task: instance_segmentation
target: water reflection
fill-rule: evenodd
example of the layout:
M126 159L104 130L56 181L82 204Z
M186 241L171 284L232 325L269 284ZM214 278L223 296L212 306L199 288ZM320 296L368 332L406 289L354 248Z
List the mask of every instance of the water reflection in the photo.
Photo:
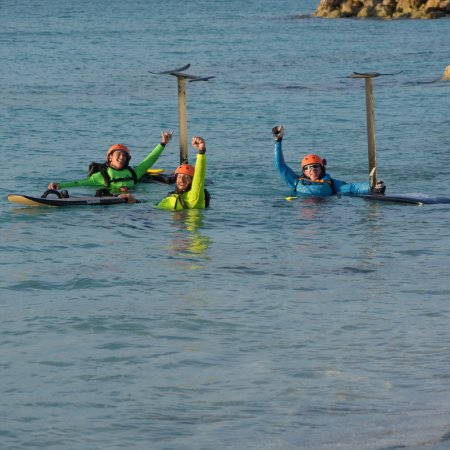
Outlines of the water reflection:
M327 203L328 198L318 197L306 197L302 199L302 204L300 209L299 207L299 212L301 220L314 220L322 216L322 208L320 205Z
M211 241L208 236L202 235L200 231L204 225L204 210L198 209L191 209L189 210L177 211L173 212L173 217L169 253L175 258L176 264L190 270L194 270L203 269L205 262L209 259L207 255L207 251Z

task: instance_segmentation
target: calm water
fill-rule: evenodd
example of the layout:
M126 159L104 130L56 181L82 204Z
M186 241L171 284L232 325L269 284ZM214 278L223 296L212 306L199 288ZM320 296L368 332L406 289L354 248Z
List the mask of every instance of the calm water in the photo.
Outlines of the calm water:
M450 61L448 38L449 20L388 22L347 20L328 21L308 18L319 2L310 0L189 1L2 1L0 5L1 77L0 133L3 161L0 189L1 269L0 369L1 373L0 449L346 449L445 449L450 447L450 282L450 205L413 206L369 203L356 197L286 202L289 193L273 169L271 128L279 122L285 125L285 159L296 168L303 154L313 150L326 157L331 175L345 180L366 181L367 175L364 82L342 78L357 70L400 74L374 80L379 176L386 181L389 193L420 192L449 196L450 134L450 84L437 81ZM128 144L136 163L159 142L160 129L175 129L176 136L157 164L170 171L178 162L177 86L175 78L147 73L189 64L193 74L216 76L211 82L187 84L189 132L207 139L209 189L213 196L210 210L175 213L155 210L153 205L167 193L167 185L141 184L135 195L145 201L139 205L64 209L24 208L6 202L7 193L41 194L49 181L83 177L90 161L101 160L107 148L116 141Z

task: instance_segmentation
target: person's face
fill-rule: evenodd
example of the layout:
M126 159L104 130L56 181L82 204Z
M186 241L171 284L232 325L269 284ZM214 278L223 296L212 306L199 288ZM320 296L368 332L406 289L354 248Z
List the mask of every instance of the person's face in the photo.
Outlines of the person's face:
M306 176L312 181L316 181L319 180L322 172L322 167L320 164L314 163L316 164L310 164L303 167L303 171Z
M110 156L110 166L116 170L120 170L124 168L127 162L127 153L120 150L115 150Z
M185 191L189 189L190 189L193 177L189 175L185 174L177 174L176 181L176 186L178 191Z

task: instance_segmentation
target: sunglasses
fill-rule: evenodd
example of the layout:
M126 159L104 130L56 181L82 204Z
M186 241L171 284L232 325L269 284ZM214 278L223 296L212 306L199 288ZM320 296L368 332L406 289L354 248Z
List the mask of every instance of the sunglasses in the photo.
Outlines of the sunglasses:
M118 157L118 153L119 154L125 157L128 157L128 153L121 150L116 150L110 154L112 155L117 154Z
M316 163L314 164L305 165L303 168L303 170L318 169L322 167L320 164Z

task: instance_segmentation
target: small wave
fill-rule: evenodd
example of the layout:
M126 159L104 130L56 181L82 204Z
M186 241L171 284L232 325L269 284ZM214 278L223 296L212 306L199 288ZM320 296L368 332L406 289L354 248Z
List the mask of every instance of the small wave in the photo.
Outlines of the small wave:
M90 278L76 278L62 282L57 281L53 282L44 280L27 280L6 286L8 290L18 291L39 290L50 291L62 289L63 290L76 290L108 287L110 284L108 280L97 280Z
M374 272L377 270L368 268L354 267L346 266L341 269L342 272L347 273L356 273L354 274L361 273L363 274L368 273Z

